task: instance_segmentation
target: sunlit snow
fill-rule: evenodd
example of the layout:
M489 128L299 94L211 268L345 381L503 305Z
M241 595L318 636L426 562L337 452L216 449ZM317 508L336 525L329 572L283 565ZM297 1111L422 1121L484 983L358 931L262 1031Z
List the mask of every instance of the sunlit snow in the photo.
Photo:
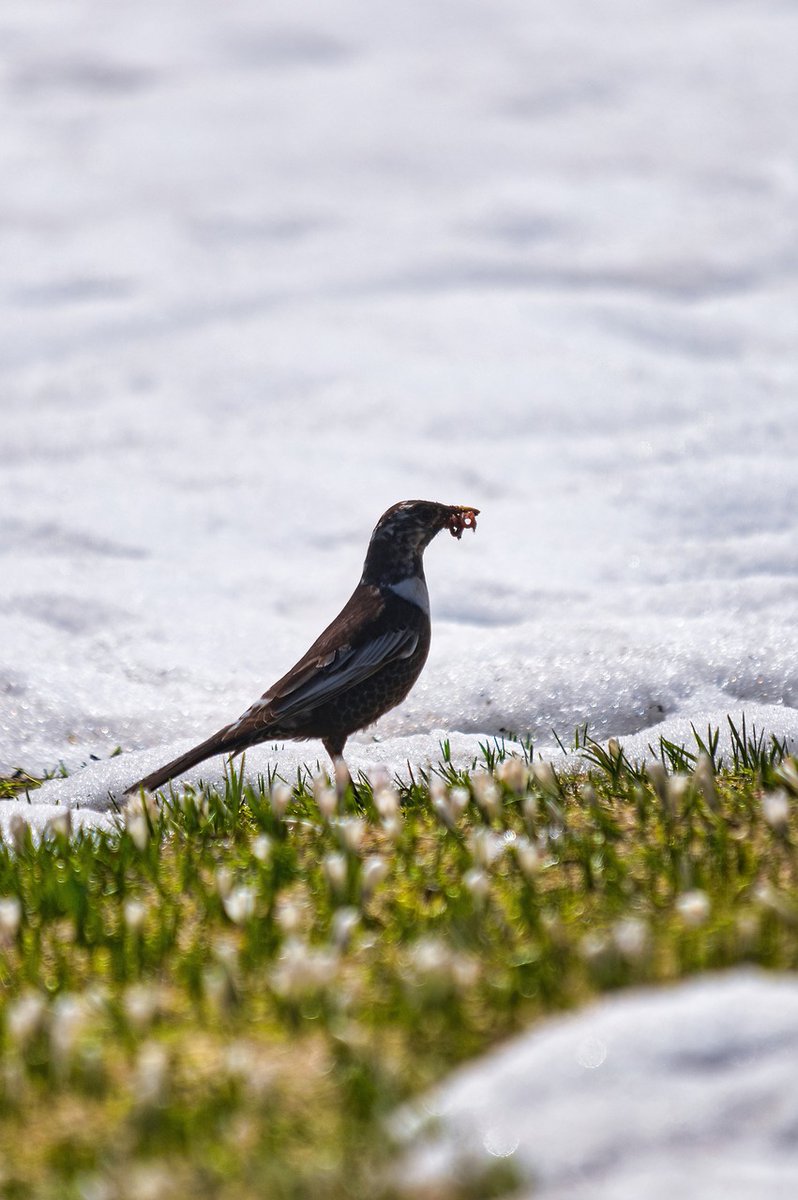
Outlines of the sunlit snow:
M795 157L797 8L780 0L657 2L653 0L509 0L391 4L151 3L8 4L0 20L7 65L0 88L0 372L0 771L70 769L73 781L45 786L36 801L104 807L114 791L236 717L305 650L355 587L371 527L389 503L412 496L473 504L483 510L476 537L438 538L426 555L435 636L427 670L405 704L349 744L354 768L437 759L442 736L466 759L486 736L530 733L545 753L585 721L596 736L620 735L644 755L653 735L682 736L733 713L788 736L798 735L798 445L796 348L798 168ZM252 767L324 760L320 745L253 752ZM191 776L220 777L219 759Z
M514 1194L528 1200L669 1200L676 1195L692 1200L778 1200L798 1189L798 1155L795 1140L794 1056L798 1048L798 982L791 976L740 970L654 990L631 991L605 999L582 1012L546 1022L460 1070L397 1121L397 1131L418 1140L402 1171L408 1195L434 1195L436 1181L480 1171L497 1158L511 1158L527 1188Z

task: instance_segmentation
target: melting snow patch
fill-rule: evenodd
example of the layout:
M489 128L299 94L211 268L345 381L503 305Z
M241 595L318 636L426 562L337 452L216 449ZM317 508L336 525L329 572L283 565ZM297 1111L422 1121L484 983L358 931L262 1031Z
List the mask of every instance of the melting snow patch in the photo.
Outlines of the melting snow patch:
M396 1126L411 1144L400 1173L404 1191L415 1197L441 1193L446 1182L482 1171L496 1156L510 1156L535 1200L671 1200L675 1194L687 1200L775 1200L798 1193L798 1094L795 1087L795 1064L798 1059L798 978L740 970L654 990L630 992L602 1000L587 1010L550 1021L461 1070L400 1117Z

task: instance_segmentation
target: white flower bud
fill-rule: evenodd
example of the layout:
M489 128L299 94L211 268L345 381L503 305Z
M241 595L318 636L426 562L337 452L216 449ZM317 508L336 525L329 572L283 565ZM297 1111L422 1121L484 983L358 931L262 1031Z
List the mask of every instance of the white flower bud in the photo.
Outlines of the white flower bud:
M431 799L438 797L448 797L448 793L449 789L446 781L438 775L433 775L429 784L429 790Z
M614 958L614 949L608 934L601 932L589 932L582 937L579 944L579 950L580 954L587 964L600 970L610 964Z
M298 933L303 925L304 917L302 906L291 899L285 898L279 902L275 915L276 920L283 933L290 936Z
M200 800L194 792L192 788L188 785L181 793L178 798L178 806L182 812L189 816L196 815L208 815L206 813L201 812Z
M778 769L777 774L794 794L798 793L798 760L794 755L784 759Z
M657 760L654 760L646 764L646 774L654 792L661 804L666 805L667 801L667 773L662 763Z
M527 829L531 831L534 827L538 816L538 799L536 795L532 794L524 797L521 804L523 820Z
M412 974L420 983L439 988L447 987L451 980L451 964L452 956L449 947L440 939L429 936L420 939L414 943L408 954L408 964Z
M646 922L640 918L632 917L626 917L617 921L612 928L612 936L616 947L623 958L630 962L636 962L645 957L648 952L650 944L650 931Z
M475 958L460 954L454 954L451 960L451 974L454 985L460 990L465 991L475 986L479 979L480 969L479 963Z
M382 827L387 840L394 846L399 839L402 831L402 823L401 818L398 814L393 817L388 817L383 820Z
M65 1067L72 1055L86 1017L86 1007L80 997L64 993L57 998L53 1006L50 1023L50 1046L54 1064L61 1069Z
M350 907L345 907L337 910L333 915L331 927L331 937L334 944L340 951L344 951L348 946L353 933L359 922L360 915L357 909Z
M0 934L8 939L14 938L19 930L22 914L21 902L17 896L5 896L0 899Z
M798 907L784 894L768 883L761 883L754 889L754 898L762 906L772 912L788 925L794 928L798 925Z
M490 880L487 874L481 868L472 868L463 875L463 883L476 902L482 904L490 893Z
M690 788L691 781L689 776L682 774L673 774L667 778L666 786L667 802L670 811L674 814L678 812Z
M394 787L387 784L380 787L374 793L374 802L377 812L383 820L398 817L400 812L400 798L398 793Z
M467 807L470 801L470 793L468 789L464 787L454 787L449 790L448 798L450 810L455 820L459 819Z
M718 796L715 775L711 758L707 753L702 751L699 755L696 764L694 775L696 785L706 804L712 811L716 811L718 807Z
M16 852L21 853L24 849L29 832L29 827L28 823L20 813L16 812L11 815L9 822L9 831L12 843Z
M446 942L436 937L423 937L413 944L407 954L407 962L409 982L414 982L435 995L442 997L454 989L465 990L474 986L479 979L479 962L470 956L453 952Z
M385 879L388 873L388 864L382 855L374 854L364 860L361 875L361 891L364 898L368 898Z
M146 816L140 809L132 812L126 812L125 822L127 831L137 849L142 853L146 848L150 839L150 827Z
M205 996L211 1005L223 1013L231 1008L236 996L234 983L229 972L222 966L217 965L208 968L203 972L202 981Z
M320 814L325 821L331 822L338 810L338 798L334 789L328 786L323 786L318 788L314 788L314 794Z
M234 880L233 874L230 868L222 866L218 868L215 874L216 889L218 894L222 899L229 894L232 889Z
M477 827L471 833L469 839L469 847L475 863L480 867L488 868L492 866L503 853L507 844L502 836L485 827Z
M290 1000L298 999L304 995L316 993L329 987L335 978L338 966L338 960L336 952L330 949L314 949L297 939L291 939L285 943L271 976L272 987L277 994Z
M532 765L532 774L538 786L545 792L557 794L559 791L556 775L553 767L550 762L538 761Z
M510 756L500 763L496 770L496 777L506 786L520 796L525 790L529 779L529 769L526 763L522 758L515 756Z
M711 902L705 891L699 889L692 889L680 895L676 901L676 911L686 926L697 927L707 922L711 912Z
M270 802L273 813L279 822L283 820L292 797L292 789L285 783L279 780L274 782L270 792Z
M133 1079L133 1088L136 1101L140 1107L157 1107L163 1104L168 1089L169 1069L169 1058L165 1047L155 1042L148 1042L141 1047L135 1065Z
M514 845L514 851L521 871L527 881L531 881L539 872L542 866L542 858L538 846L524 837L518 837Z
M123 1006L125 1014L131 1026L139 1032L143 1032L153 1021L157 1014L159 1006L159 997L155 988L146 984L135 984L125 990L123 997Z
M432 993L442 997L454 988L464 990L474 986L478 980L480 968L478 961L468 955L455 953L445 941L428 935L418 940L407 953L408 980L420 985Z
M214 957L225 969L228 974L232 976L237 966L238 960L238 944L234 936L227 934L221 934L213 940L212 950Z
M501 796L492 776L484 772L477 772L472 779L472 785L476 802L481 811L491 820L498 815L501 805Z
M594 808L598 802L598 797L594 787L589 783L585 783L580 790L580 796L582 803L585 808Z
M785 790L781 789L774 792L764 794L762 798L762 811L765 822L778 834L785 834L788 830L790 807L789 796Z
M146 904L140 900L135 898L131 898L125 901L123 908L123 917L126 927L136 934L142 930L148 911Z
M735 923L739 948L743 953L751 953L757 947L761 932L761 922L759 913L751 911L743 911L736 916Z
M28 990L9 1003L6 1010L6 1025L10 1041L21 1047L25 1047L43 1028L47 1012L47 1007L44 997L38 992Z
M253 857L260 862L265 864L270 860L272 852L272 841L267 834L259 834L253 841L251 847Z
M372 790L372 794L376 797L377 792L383 789L387 789L391 787L391 779L387 768L383 765L378 765L371 770L368 776L369 784Z
M456 822L451 807L448 795L439 795L431 796L431 806L437 818L446 829L453 832L456 828Z
M65 809L47 820L44 829L43 834L45 838L54 839L58 837L69 837L72 831L72 815L70 809Z
M115 1187L108 1186L100 1197L89 1196L85 1198L81 1191L81 1200L117 1200L120 1194L124 1195L125 1200L161 1200L173 1190L173 1173L168 1169L154 1162L148 1162L140 1165L130 1165L125 1172L125 1186L123 1194ZM153 1107L159 1107L164 1103L163 1097L153 1101Z
M259 1046L255 1043L240 1040L229 1044L224 1053L224 1070L230 1078L241 1082L245 1087L249 1096L254 1099L262 1099L273 1089L276 1073L273 1064L259 1055Z
M256 898L255 888L245 885L239 885L222 897L222 901L225 913L234 924L241 925L246 923L255 914Z
M346 892L348 872L346 859L341 853L330 853L323 859L323 869L331 890L338 897Z
M339 839L346 852L354 856L359 855L362 849L366 831L366 825L362 819L355 817L347 817L340 820L337 827Z

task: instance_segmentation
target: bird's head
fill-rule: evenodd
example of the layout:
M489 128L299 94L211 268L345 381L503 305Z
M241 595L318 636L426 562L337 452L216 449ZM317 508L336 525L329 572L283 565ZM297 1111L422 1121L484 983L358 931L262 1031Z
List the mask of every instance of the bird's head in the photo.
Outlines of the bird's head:
M364 566L363 583L390 584L417 574L423 576L422 555L428 544L439 532L446 529L459 540L464 529L476 529L476 520L479 510L472 507L419 500L396 503L382 515L372 534Z

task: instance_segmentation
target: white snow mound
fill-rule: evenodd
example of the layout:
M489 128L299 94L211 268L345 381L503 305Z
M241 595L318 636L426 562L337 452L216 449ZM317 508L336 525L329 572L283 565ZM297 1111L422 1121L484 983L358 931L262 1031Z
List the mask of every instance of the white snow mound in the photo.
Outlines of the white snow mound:
M406 1193L420 1198L447 1180L475 1171L497 1157L512 1156L536 1200L683 1200L778 1200L798 1193L798 1093L795 1086L795 1064L798 1059L798 978L738 970L655 990L641 990L610 997L581 1012L547 1022L461 1070L399 1119L398 1127L418 1140L401 1169ZM433 1120L432 1139L425 1142L418 1129Z

